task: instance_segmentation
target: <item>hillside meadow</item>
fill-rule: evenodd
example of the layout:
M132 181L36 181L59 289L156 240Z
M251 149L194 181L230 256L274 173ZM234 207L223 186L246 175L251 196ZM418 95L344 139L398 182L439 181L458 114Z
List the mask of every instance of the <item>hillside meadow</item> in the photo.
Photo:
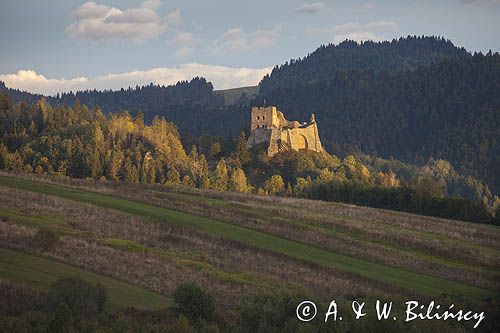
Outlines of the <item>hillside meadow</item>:
M500 286L500 228L489 225L441 219L351 205L274 196L263 196L175 186L151 185L2 173L0 177L0 240L2 268L0 278L46 289L43 275L92 274L107 281L107 285L118 285L109 294L116 308L117 300L124 299L122 306L156 309L166 304L177 286L189 280L207 290L223 313L232 313L243 297L261 292L291 292L326 302L333 298L351 299L371 297L402 299L410 297L424 300L449 298L478 305L498 297ZM55 231L61 237L57 245L44 249L34 243L35 234L42 229Z

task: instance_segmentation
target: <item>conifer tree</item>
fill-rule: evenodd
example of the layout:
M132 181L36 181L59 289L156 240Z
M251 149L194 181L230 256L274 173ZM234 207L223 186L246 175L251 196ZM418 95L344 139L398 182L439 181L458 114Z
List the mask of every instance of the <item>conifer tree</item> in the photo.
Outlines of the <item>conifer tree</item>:
M227 190L228 186L228 179L229 181L227 166L225 161L222 157L218 162L214 173L213 180L212 185L213 183L213 188L220 190Z
M248 182L245 174L243 170L237 167L232 169L230 180L230 184L229 189L233 191L244 193L248 192Z
M250 156L247 144L247 141L246 136L244 131L241 131L237 141L235 153L235 160L238 161L241 166L245 165L246 164L250 161Z

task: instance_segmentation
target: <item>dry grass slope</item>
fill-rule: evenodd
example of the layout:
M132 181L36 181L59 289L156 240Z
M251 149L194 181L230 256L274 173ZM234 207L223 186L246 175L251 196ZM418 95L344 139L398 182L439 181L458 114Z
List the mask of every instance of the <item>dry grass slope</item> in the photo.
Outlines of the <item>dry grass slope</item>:
M351 206L284 198L272 198L206 191L127 184L114 184L90 181L44 180L48 182L72 182L72 188L1 176L0 182L8 186L89 203L93 205L121 211L148 219L143 226L156 225L159 238L165 239L165 228L196 234L198 246L204 239L215 239L226 248L237 249L250 256L254 253L266 257L266 264L281 256L298 268L311 268L313 273L326 269L336 281L361 292L384 293L419 293L434 295L444 293L459 294L476 298L494 296L498 287L498 228ZM251 288L258 286L257 280L270 287L278 282L265 269L239 265L234 258L227 259L218 253L224 249L207 249L202 246L202 252L210 254L199 261L173 254L177 261L190 269L199 268L213 278L234 282L227 290L235 290L234 295L243 292L233 285L239 283ZM130 239L130 235L114 235L111 239L98 242L99 246L108 245L122 251L146 253L151 256L165 256L164 247L171 246L172 242L156 243L148 234L140 239ZM295 284L299 288L320 291L327 278L310 277ZM297 274L283 266L279 278L290 281L289 277ZM190 251L186 249L183 256L189 257ZM360 281L365 288L355 288ZM124 238L129 242L119 242ZM464 255L456 255L461 250ZM80 225L76 230L83 231ZM398 287L390 288L391 283Z

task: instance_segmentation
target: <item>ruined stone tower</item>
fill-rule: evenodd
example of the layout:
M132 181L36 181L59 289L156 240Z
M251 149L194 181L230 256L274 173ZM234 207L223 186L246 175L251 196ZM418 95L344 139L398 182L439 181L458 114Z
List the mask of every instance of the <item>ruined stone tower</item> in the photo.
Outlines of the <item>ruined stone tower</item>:
M304 149L319 152L323 151L319 136L314 114L312 114L309 122L300 123L297 121L288 121L280 111L274 106L268 107L252 107L251 114L251 133L247 142L249 148L264 142L269 142L268 151L268 156L272 156L281 151L290 149L299 150Z

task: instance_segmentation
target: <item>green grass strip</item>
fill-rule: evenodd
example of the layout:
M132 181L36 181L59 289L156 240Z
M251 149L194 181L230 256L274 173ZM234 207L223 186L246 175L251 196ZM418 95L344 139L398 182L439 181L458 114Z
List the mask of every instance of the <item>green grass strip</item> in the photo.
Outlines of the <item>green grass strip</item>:
M132 214L154 218L200 230L213 235L222 237L267 250L283 254L306 261L352 273L358 274L365 277L432 296L437 296L443 294L459 295L479 299L493 296L494 292L458 282L409 271L403 269L371 262L364 260L328 251L314 246L281 238L274 235L261 232L203 217L196 216L186 213L155 206L145 203L67 187L8 177L0 175L0 184L11 187L55 196L96 205Z
M147 309L152 310L165 308L169 306L171 302L169 298L127 283L77 268L55 261L7 249L0 248L0 277L5 279L28 284L36 288L47 290L51 284L57 279L63 277L78 277L89 283L95 284L99 282L106 288L110 304L112 308L134 307L140 309Z

